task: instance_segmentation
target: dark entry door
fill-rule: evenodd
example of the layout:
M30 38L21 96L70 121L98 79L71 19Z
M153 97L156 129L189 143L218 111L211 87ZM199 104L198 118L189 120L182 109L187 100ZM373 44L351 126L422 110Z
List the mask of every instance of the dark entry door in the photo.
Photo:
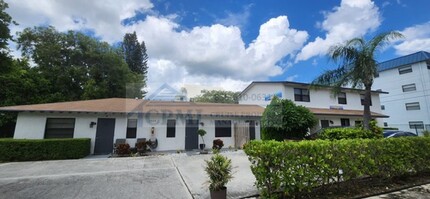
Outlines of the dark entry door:
M99 118L97 124L97 125L94 154L108 154L112 152L113 148L113 143L115 123L115 119L113 118Z
M198 149L198 136L197 132L198 130L198 126L199 120L186 120L185 140L185 149L187 150Z
M255 122L256 121L253 120L249 121L249 128L250 140L254 140L255 138Z
M321 128L324 128L329 127L329 120L321 120Z

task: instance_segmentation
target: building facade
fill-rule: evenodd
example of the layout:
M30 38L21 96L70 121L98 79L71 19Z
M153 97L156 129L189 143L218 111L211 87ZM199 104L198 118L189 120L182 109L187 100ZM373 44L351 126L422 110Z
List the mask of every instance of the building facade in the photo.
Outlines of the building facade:
M424 130L430 130L430 53L422 51L380 63L378 66L378 75L375 76L373 88L377 89L381 89L390 93L380 96L382 113L391 116L388 118L384 118L383 121L384 126L397 128L401 130L414 132L419 134Z
M260 106L229 104L218 104L183 102L168 102L113 98L106 99L56 103L47 104L1 107L0 111L14 111L18 112L17 122L13 139L78 138L91 138L91 154L106 154L111 153L116 139L124 139L133 148L137 139L142 138L153 141L157 140L158 146L154 149L158 151L175 150L189 150L198 149L203 140L197 134L197 129L204 129L207 133L204 137L206 148L211 148L213 139L222 139L225 147L241 147L245 141L256 139L260 139L260 131L259 122L264 109Z
M291 100L298 105L304 106L308 108L315 114L319 121L314 130L331 126L354 126L362 121L363 113L363 109L362 100L364 99L363 90L346 88L341 89L341 92L336 95L334 95L329 87L314 89L310 89L310 84L284 81L273 82L275 81L259 81L257 82L253 82L240 94L239 104L250 104L259 105L265 107L270 103L273 96L277 96L278 98ZM379 91L372 91L371 98L372 104L370 108L372 113L372 117L377 120L380 126L382 122L381 118L388 116L381 114L381 109L379 97L380 94L385 94L385 92Z

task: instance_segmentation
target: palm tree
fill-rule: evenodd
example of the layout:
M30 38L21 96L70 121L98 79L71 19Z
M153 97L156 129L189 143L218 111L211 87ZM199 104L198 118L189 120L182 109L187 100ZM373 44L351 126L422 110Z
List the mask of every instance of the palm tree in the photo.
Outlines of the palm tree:
M377 74L377 62L374 57L375 51L387 45L391 40L404 37L401 33L393 31L390 32L382 33L367 41L363 38L356 38L346 41L346 43L333 46L330 48L328 54L331 60L340 65L337 69L326 71L314 80L311 85L315 87L322 86L332 86L334 94L340 92L341 87L350 85L353 88L364 88L364 103L363 125L365 129L369 129L369 123L371 119L370 105L371 99L371 89L373 82L374 75Z

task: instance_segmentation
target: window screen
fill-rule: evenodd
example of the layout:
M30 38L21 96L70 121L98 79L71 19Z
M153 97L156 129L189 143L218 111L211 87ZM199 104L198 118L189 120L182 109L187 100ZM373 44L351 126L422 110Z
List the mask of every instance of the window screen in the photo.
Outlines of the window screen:
M424 129L424 125L422 121L410 121L409 124L410 129Z
M297 101L310 102L310 98L309 91L308 89L294 88L294 91L295 101Z
M338 103L341 104L347 104L346 92L345 94L345 92L342 92L338 93Z
M402 88L403 92L417 91L416 90L416 85L414 84L409 84L405 85L402 85Z
M229 120L216 120L215 123L215 137L231 137L231 121Z
M350 120L347 118L341 118L341 126L350 126Z
M415 102L411 103L407 103L405 104L406 108L406 110L420 110L420 106L419 102Z
M412 67L410 66L405 66L398 68L398 70L400 75L403 74L414 72L412 71Z
M74 129L75 125L75 118L47 118L45 132L45 138L73 138Z
M137 119L128 119L127 125L127 129L126 138L136 138L137 130Z
M176 124L176 120L167 120L167 128L166 137L175 137Z

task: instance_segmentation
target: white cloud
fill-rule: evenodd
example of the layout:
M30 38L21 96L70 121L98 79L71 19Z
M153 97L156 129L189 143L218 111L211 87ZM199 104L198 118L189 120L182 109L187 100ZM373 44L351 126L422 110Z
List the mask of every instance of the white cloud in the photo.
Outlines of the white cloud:
M422 24L421 24L406 28L400 32L405 36L404 41L394 46L396 50L396 54L400 55L404 55L413 53L419 51L429 51L430 53L430 20L429 22Z
M74 30L91 30L95 32L96 36L100 37L104 40L110 42L117 41L124 33L124 28L122 28L121 21L134 16L136 11L142 12L151 9L154 5L148 0L131 0L126 2L114 0L98 1L76 0L71 1L67 0L50 0L28 1L20 0L18 1L8 1L9 7L7 11L20 25L11 29L14 31L19 31L26 27L31 27L41 25L54 25L59 31Z
M253 4L249 4L249 5L244 6L243 11L237 13L227 12L227 16L225 18L217 19L216 22L226 26L236 26L240 28L241 29L245 27L247 25L249 17L250 17L251 13L250 11Z
M362 36L371 31L375 30L381 23L381 18L377 6L370 0L342 0L340 7L335 7L331 12L325 13L325 20L318 25L326 32L325 38L317 37L314 41L307 44L297 56L296 61L306 60L314 56L325 55L330 47L331 46L345 41L352 38Z
M269 77L281 74L285 66L277 64L286 56L293 56L302 48L308 37L307 32L290 28L287 16L281 16L271 19L260 26L258 37L247 46L241 36L241 30L233 24L229 26L214 24L210 26L198 26L187 30L183 30L177 19L175 13L167 16L150 16L151 13L157 13L152 4L149 0L142 1L138 0L124 1L111 0L107 1L89 1L79 0L73 1L57 0L28 1L10 1L8 12L21 26L13 27L13 31L21 30L26 27L31 27L41 25L54 25L59 31L74 30L91 30L98 37L105 41L112 43L122 40L123 35L127 32L136 31L140 41L145 41L150 59L148 76L150 89L154 89L158 81L163 81L170 84L195 83L209 86L214 85L223 87L227 90L237 90L245 84L252 80L265 80ZM136 12L144 12L150 15L143 20L135 21L127 26L121 24L122 20L135 16Z
M296 75L288 76L286 79L286 81L293 81L299 77L299 75L295 74Z
M202 75L192 75L188 73L185 67L179 66L171 61L163 59L150 59L149 62L150 66L149 71L148 84L149 86L147 90L150 92L155 90L159 87L166 83L174 88L178 90L185 84L191 85L194 84L205 86L212 86L221 87L226 90L237 91L242 91L245 87L251 83L251 81L246 81L231 79L233 78Z
M258 37L246 48L241 36L241 32L239 28L234 26L225 26L218 24L196 27L188 31L184 30L181 31L177 30L180 25L168 19L161 17L148 16L145 20L134 24L128 27L130 31L135 30L140 40L144 40L147 46L149 57L156 60L166 60L177 67L183 67L185 72L173 74L171 75L183 75L182 80L191 79L190 76L195 77L193 80L204 82L208 79L220 80L236 80L246 82L251 80L266 79L270 76L278 75L282 73L282 67L276 64L284 57L288 55L292 55L302 47L308 36L305 31L298 31L289 27L288 17L284 16L273 18L261 25ZM217 86L220 82L214 84Z

